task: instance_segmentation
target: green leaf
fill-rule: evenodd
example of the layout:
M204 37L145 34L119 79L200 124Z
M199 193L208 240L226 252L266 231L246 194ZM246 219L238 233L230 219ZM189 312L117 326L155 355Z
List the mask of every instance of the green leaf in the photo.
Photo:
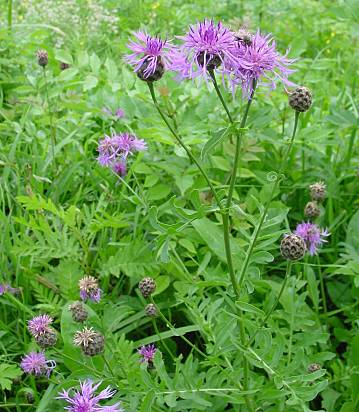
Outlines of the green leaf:
M265 313L263 311L256 307L248 303L240 301L236 301L235 303L237 307L239 307L241 310L259 315L260 317L264 317Z
M0 387L4 390L11 390L12 380L22 375L22 373L21 369L16 366L12 364L9 364L4 363L0 364Z
M201 158L204 159L215 147L217 145L229 134L229 130L231 130L230 126L225 129L222 129L214 133L212 137L207 141L202 149L201 154Z
M96 87L98 83L98 79L94 76L92 75L88 75L83 83L84 92L92 89Z
M305 275L307 279L308 283L308 287L309 295L316 309L317 310L318 310L319 304L319 294L317 281L313 270L310 266L306 265L305 264L304 269Z
M58 61L72 65L73 63L73 59L70 52L65 50L57 49L55 49L55 57ZM65 72L69 69L65 70L63 71Z

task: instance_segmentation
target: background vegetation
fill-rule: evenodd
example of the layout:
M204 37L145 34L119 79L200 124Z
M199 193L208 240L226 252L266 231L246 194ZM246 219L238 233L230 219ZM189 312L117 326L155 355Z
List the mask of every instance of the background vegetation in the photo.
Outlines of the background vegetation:
M309 198L308 185L319 180L325 181L328 193L318 224L332 234L318 255L296 264L279 306L247 355L251 366L250 390L258 411L301 411L356 412L359 408L359 373L358 300L359 294L358 129L358 57L359 5L356 1L305 0L265 1L111 1L34 0L13 2L12 21L6 7L1 7L0 54L0 272L4 283L23 289L20 297L6 293L0 297L0 409L26 411L63 410L63 403L54 399L61 387L76 386L79 378L91 377L117 389L116 396L126 411L246 411L240 384L243 377L230 282L225 264L219 213L213 212L192 221L190 215L195 210L203 210L212 202L204 181L165 128L153 107L146 87L122 61L130 32L141 28L168 38L184 33L188 25L206 17L222 21L228 25L273 33L280 51L290 47L290 57L298 57L292 80L313 90L313 108L302 117L286 178L271 205L248 272L242 308L247 329L252 331L272 305L279 290L286 266L279 252L280 237L304 218L303 209ZM235 197L238 206L232 213L232 231L240 263L269 194L269 176L276 168L295 119L281 88L272 93L259 92L251 109ZM159 82L162 104L174 115L187 144L202 158L213 180L224 183L232 162L233 146L229 139L207 155L203 151L210 136L225 125L224 113L213 90L190 83L177 83L168 75ZM116 377L115 381L101 359L86 361L70 341L77 327L68 316L68 302L78 299L78 282L85 274L97 277L105 296L98 305L90 304L90 319L106 336L106 357ZM48 351L58 365L57 374L49 380L24 375L18 367L22 355L35 347L27 331L27 320L37 313L51 313L62 338L57 350ZM148 144L150 150L133 157L124 183L96 163L98 139L112 131L133 131ZM153 276L158 284L154 299L173 327L159 319L157 323L162 339L177 358L174 363L161 343L151 320L144 313L145 302L136 286L143 276ZM137 347L154 341L162 353L151 371L138 361ZM46 79L34 55L39 48L49 51ZM113 111L120 107L126 115L120 120L103 112L105 107ZM243 101L225 97L238 115L243 109ZM320 275L324 277L327 311L319 287ZM322 365L320 370L310 374L307 367L314 362ZM51 152L51 134L56 133L55 161ZM203 356L180 338L181 334L207 356ZM61 72L59 62L69 63L70 68Z

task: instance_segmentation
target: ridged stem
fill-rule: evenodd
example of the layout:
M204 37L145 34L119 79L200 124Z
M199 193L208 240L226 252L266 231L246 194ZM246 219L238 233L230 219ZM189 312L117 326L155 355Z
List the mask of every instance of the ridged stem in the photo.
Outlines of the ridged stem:
M221 203L216 191L209 177L199 162L186 145L183 141L181 137L174 129L162 111L159 105L157 100L152 82L146 82L148 86L153 102L160 116L174 137L178 143L186 152L188 156L196 165L202 175L206 181L214 197L219 208L222 209Z

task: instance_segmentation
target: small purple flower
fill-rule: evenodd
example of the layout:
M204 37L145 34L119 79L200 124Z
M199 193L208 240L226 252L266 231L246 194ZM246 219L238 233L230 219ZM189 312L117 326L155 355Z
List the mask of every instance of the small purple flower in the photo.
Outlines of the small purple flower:
M119 108L115 111L115 117L118 119L124 118L125 117L125 113L123 109Z
M134 135L127 133L123 133L110 136L106 136L99 142L98 149L99 154L98 161L101 166L108 167L114 167L114 165L120 161L125 162L128 156L135 152L147 150L147 146L144 140L139 139Z
M308 222L308 223L303 222L303 223L298 224L294 233L299 236L303 238L306 243L308 251L311 256L315 255L317 252L317 248L323 244L321 243L327 242L323 237L329 236L329 233L325 230L321 231L319 227L316 224Z
M56 362L52 360L47 360L43 352L30 352L22 358L20 366L24 371L25 373L32 374L37 376L41 376L41 375L49 377L52 371L56 366Z
M49 315L45 314L46 315L40 315L36 317L35 316L32 320L28 321L28 329L29 331L35 338L51 330L52 329L48 326L53 322L53 320Z
M138 348L138 354L142 356L141 361L142 362L152 363L153 361L154 356L157 350L157 349L154 344L150 344L146 346L142 346L139 350Z
M125 161L123 160L119 160L119 161L113 164L113 169L115 173L121 177L124 177L127 173L127 166Z
M116 119L121 119L125 117L125 113L123 109L120 108L116 109L114 113L113 114L112 110L107 107L104 107L102 110L102 112L108 116L112 116L118 118Z
M89 299L96 303L100 302L102 290L99 288L97 279L91 276L86 276L79 281L80 296L83 301L85 301Z
M233 74L232 80L232 87L239 84L242 88L244 96L250 96L253 89L253 82L256 81L262 85L268 86L274 90L276 86L276 81L282 81L285 85L294 86L294 84L288 81L288 76L295 71L288 67L295 61L287 57L288 51L284 56L280 55L276 49L276 44L270 34L264 36L258 31L251 39L248 43L236 41L231 49L232 54L236 57L236 60L231 59L227 59L225 64L227 69Z
M119 402L110 406L103 406L99 405L99 401L111 398L116 392L115 390L111 390L109 386L104 389L96 396L95 392L102 383L93 384L91 380L87 380L83 382L79 381L80 387L80 391L73 388L61 391L56 399L63 399L69 404L64 409L71 412L123 412Z
M6 293L7 292L12 294L15 295L20 293L20 289L18 288L14 288L9 285L11 284L7 284L3 283L4 284L0 284L0 296Z
M157 37L150 37L147 33L139 31L133 33L137 40L130 40L127 46L133 53L130 54L125 57L125 61L134 67L134 70L142 80L154 81L159 79L163 74L165 66L168 64L167 53L171 47L167 40L162 40Z
M0 296L4 295L8 290L9 286L8 284L0 284Z
M184 42L178 47L172 49L169 54L170 65L169 68L179 74L178 79L194 79L198 77L202 77L207 80L209 77L208 70L216 70L221 72L223 76L227 73L225 64L225 61L231 62L232 66L236 64L236 58L233 53L234 45L234 35L230 30L223 26L220 21L217 25L211 20L206 20L189 27L188 33L184 36L178 36Z

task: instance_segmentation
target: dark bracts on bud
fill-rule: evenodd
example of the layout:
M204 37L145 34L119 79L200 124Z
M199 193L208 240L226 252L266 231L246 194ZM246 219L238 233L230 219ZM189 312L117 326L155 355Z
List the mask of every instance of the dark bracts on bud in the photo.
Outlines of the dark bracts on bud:
M144 277L140 282L138 286L142 295L146 298L148 297L154 292L156 288L156 284L153 278L148 277Z
M71 67L70 66L69 64L64 62L60 62L60 70L63 71Z
M85 307L80 301L74 303L69 306L69 310L71 311L72 317L75 322L83 322L87 319L88 315L88 313Z
M280 249L283 257L288 260L298 260L304 257L306 250L306 246L305 242L302 237L299 236L292 233L285 235L281 242Z
M165 71L165 67L162 59L160 55L157 58L157 62L155 71L150 75L146 77L146 70L150 64L150 58L147 58L143 63L138 71L137 70L137 75L140 79L144 81L151 82L157 81L161 79Z
M326 186L324 182L318 182L309 186L311 198L316 201L321 201L325 199L326 195Z
M289 104L295 111L302 112L308 111L312 104L312 94L310 90L308 88L304 87L297 87L294 91L289 94Z
M321 365L317 363L313 363L308 366L308 372L312 373L317 371L321 369Z
M308 202L305 207L304 212L307 217L312 218L318 217L320 214L320 209L316 201L310 201L312 202Z
M38 50L36 54L38 60L38 64L42 67L46 67L48 63L48 54L46 50Z
M219 67L222 63L221 58L219 55L209 55L207 52L203 51L202 53L201 51L197 57L197 61L200 66L203 67L206 62L206 69L210 71L215 69Z
M156 317L158 316L158 312L157 307L153 304L148 304L145 308L145 314L149 317Z
M104 349L105 339L103 335L97 332L95 333L94 333L87 345L81 345L81 348L84 354L88 356L94 356L102 353Z
M51 329L49 329L49 330L35 337L35 340L38 345L43 349L54 346L56 344L57 340L57 334L55 330Z

